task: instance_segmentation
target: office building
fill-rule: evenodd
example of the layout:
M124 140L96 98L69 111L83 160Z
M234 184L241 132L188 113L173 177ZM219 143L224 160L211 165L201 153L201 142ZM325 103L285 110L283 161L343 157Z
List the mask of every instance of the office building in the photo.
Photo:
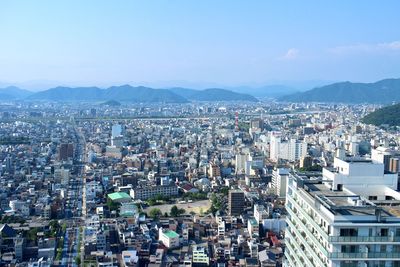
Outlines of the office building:
M243 212L245 201L244 192L240 190L231 190L229 191L228 200L228 206L229 214L231 215L235 215L235 216L239 215Z
M72 143L64 143L60 145L59 150L59 160L65 160L72 159L73 157L74 152L74 148Z

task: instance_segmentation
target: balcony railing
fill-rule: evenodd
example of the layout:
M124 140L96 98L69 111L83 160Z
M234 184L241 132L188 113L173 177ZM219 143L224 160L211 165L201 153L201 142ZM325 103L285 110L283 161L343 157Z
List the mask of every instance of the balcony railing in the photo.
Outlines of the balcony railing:
M400 253L390 252L372 252L352 253L332 252L333 253L329 253L329 258L334 259L355 259L359 258L366 259L374 258L379 259L377 258L388 259L399 259L400 257Z
M328 240L333 243L350 242L357 242L357 243L361 242L365 242L369 243L374 242L400 242L400 236L329 236Z

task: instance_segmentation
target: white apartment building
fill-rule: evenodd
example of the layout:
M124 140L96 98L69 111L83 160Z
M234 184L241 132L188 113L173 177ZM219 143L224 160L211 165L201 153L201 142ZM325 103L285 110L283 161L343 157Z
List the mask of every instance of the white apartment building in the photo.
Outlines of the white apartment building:
M244 173L246 168L246 161L248 160L249 156L249 154L245 153L240 153L235 155L235 173L238 174Z
M208 256L206 248L201 246L194 245L192 249L192 260L193 266L209 266L209 256Z
M286 222L285 241L286 246L284 266L291 267L303 266L338 267L373 267L377 266L390 267L400 267L400 193L394 190L397 185L397 175L384 174L383 164L371 160L358 158L346 158L342 160L335 159L333 169L323 169L323 177L311 178L294 174L289 175L287 187L286 207L288 214Z
M286 196L286 191L287 181L289 174L289 170L284 168L279 168L272 171L272 187L274 190L274 192L278 197L283 198Z
M253 208L254 217L258 223L259 224L263 223L264 220L268 218L270 214L270 210L272 210L272 206L268 205L266 209L264 205L254 204L254 210Z
M259 224L255 218L254 217L250 217L248 220L248 223L247 228L249 232L250 236L254 237L258 237L259 235Z
M281 141L281 132L271 132L270 139L270 159L274 161L279 161L277 160L282 159L291 161L295 161L299 160L307 154L307 143L293 138L287 141Z

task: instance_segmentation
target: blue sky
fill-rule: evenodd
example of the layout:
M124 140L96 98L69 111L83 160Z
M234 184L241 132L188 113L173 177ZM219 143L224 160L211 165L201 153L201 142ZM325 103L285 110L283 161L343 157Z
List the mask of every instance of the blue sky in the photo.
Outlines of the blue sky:
M347 80L368 82L390 77L400 77L400 1L222 1L176 1L172 0L158 1L0 1L0 82L27 83L34 81L89 85L102 85L126 83L165 86L188 84L193 86L220 85L224 86L255 85L315 80L324 81L336 81Z

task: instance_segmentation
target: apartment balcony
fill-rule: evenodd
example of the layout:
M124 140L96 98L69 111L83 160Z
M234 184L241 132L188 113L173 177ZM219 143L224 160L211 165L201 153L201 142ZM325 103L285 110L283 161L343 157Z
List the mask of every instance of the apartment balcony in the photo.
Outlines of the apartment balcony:
M329 242L334 243L365 243L388 243L399 242L400 244L400 236L329 236L328 238Z
M288 200L294 203L294 206L306 220L307 223L311 223L311 224L318 232L318 233L322 235L324 239L328 240L328 235L316 221L308 214L302 209L298 203L288 198Z
M397 259L396 260L400 259L400 253L390 252L371 252L349 253L335 252L331 252L333 253L329 253L329 258L332 259L382 259L386 260L390 259L393 260Z
M292 220L286 220L287 223L289 227L295 231L299 231L300 229L301 228L306 235L309 240L311 239L314 244L312 244L317 246L319 250L320 251L326 256L328 256L328 253L326 249L321 243L309 229L306 228L308 227L302 224L301 223L301 222L291 210L287 210L290 216L290 219Z
M314 262L319 262L318 266L324 266L320 259L317 255L313 255L312 253L313 249L312 249L310 244L312 244L299 234L295 228L294 234L289 231L284 232L293 242L294 240L294 245L298 251L301 251L301 254L305 256L304 257L300 257L300 260L303 264L306 263L306 266L316 266Z

